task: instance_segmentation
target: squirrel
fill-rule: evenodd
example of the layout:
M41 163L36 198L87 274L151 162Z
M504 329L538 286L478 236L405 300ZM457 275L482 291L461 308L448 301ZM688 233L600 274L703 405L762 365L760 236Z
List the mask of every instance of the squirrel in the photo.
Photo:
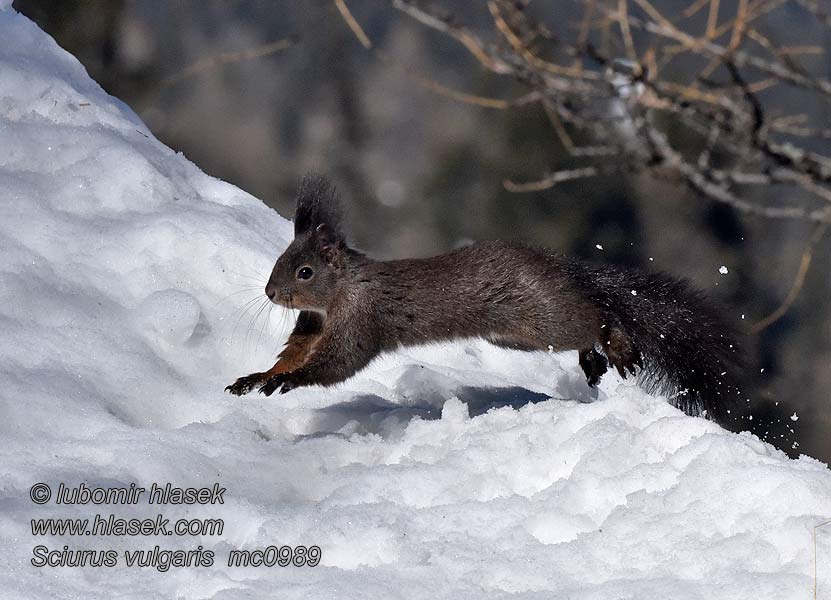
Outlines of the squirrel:
M272 369L237 379L226 391L241 396L256 387L266 395L312 385L332 386L351 377L380 354L400 347L477 336L501 347L529 351L578 351L579 361L589 386L596 386L610 365L624 378L634 374L649 391L675 392L672 403L688 414L724 422L740 392L735 382L743 363L734 335L717 308L682 280L663 274L583 262L540 248L507 241L478 242L432 258L377 261L348 246L343 230L339 199L327 179L311 173L304 178L297 193L293 241L276 261L264 292L273 303L301 311L293 331Z

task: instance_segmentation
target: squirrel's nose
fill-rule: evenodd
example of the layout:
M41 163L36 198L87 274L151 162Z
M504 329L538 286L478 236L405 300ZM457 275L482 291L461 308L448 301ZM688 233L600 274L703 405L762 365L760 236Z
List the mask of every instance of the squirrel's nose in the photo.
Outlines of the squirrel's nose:
M270 300L274 301L275 295L276 297L277 291L276 286L273 286L270 282L266 285L265 292L266 294Z

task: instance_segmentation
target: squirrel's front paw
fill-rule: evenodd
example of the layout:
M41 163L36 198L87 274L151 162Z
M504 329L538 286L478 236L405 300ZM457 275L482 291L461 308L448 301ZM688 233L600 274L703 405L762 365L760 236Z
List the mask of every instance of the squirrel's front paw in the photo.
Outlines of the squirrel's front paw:
M279 373L267 379L265 383L259 388L259 392L268 396L269 396L275 391L282 386L285 386L288 373ZM283 393L288 390L281 390L281 393Z
M248 393L258 384L263 380L263 373L254 373L252 374L238 378L234 383L226 387L225 391L238 396Z

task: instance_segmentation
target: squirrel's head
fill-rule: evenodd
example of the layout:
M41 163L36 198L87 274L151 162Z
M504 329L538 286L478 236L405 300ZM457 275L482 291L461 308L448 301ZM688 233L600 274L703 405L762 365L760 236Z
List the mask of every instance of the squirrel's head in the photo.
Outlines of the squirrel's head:
M295 238L276 262L266 287L266 293L272 302L295 309L325 311L334 295L341 272L346 266L345 261L347 246L341 228L341 214L338 199L333 189L324 177L313 174L305 175L298 191L294 222Z

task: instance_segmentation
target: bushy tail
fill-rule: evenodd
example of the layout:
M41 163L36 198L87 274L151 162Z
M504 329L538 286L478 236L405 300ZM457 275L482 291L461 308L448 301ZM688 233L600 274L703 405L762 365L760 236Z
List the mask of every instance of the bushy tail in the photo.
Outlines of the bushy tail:
M592 265L574 262L569 267L570 274L596 305L600 306L608 326L618 327L641 356L644 368L640 375L642 384L650 391L666 393L671 397L673 404L688 414L706 416L723 424L731 419L731 408L740 398L739 378L745 362L736 340L736 332L722 316L722 311L683 281L664 274Z

